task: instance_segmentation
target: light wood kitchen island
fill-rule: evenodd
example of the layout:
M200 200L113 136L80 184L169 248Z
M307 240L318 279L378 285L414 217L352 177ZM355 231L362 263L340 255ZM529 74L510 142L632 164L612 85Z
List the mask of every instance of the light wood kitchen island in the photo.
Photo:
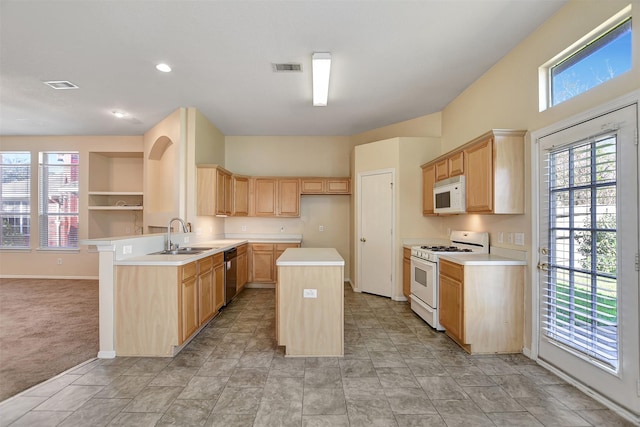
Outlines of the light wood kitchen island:
M278 270L276 289L276 333L278 345L286 347L285 356L313 357L344 356L344 260L334 248L288 248L278 259L276 263Z

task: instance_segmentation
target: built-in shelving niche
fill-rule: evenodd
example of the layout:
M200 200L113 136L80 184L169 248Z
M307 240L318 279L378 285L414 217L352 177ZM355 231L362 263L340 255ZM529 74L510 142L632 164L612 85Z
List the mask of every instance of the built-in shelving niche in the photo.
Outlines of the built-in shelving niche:
M88 196L89 238L97 238L143 234L143 209L144 204L143 189L143 152L89 152L89 189Z

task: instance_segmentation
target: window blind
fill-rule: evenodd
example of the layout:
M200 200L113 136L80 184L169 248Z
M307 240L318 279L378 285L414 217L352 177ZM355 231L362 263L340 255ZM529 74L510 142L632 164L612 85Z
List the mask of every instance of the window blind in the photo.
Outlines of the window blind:
M0 216L2 227L2 233L0 239L0 248L30 248L30 206L31 154L27 152L0 152L1 187L0 198Z
M613 368L617 368L618 358L617 271L616 158L616 133L610 133L548 152L546 161L548 198L548 269L544 272L541 327L548 338Z
M74 249L78 247L79 201L78 197L79 177L79 156L77 152L44 152L40 154L39 175L39 215L40 221L39 225L40 249Z

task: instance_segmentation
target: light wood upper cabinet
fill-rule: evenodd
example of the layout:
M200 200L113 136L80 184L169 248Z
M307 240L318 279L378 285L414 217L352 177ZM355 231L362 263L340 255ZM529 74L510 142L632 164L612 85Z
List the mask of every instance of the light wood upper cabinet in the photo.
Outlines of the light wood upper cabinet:
M524 214L524 131L512 131L494 130L470 142L464 149L465 156L466 182L466 209L468 213Z
M232 175L232 209L231 216L247 216L249 213L249 179L248 177Z
M435 215L434 210L433 188L436 181L436 170L435 164L431 163L423 166L422 169L422 177L423 183L422 187L423 191L423 215Z
M232 177L231 173L216 165L201 165L197 167L197 190L196 194L197 200L197 215L222 216L229 216L232 212Z
M440 180L459 175L465 175L466 213L505 214L524 214L524 139L525 131L503 130L492 130L458 148L454 151L441 156L422 166L423 174L423 215L433 215L433 184Z
M300 182L298 178L255 178L254 185L254 216L285 217L299 217L300 213Z
M523 341L524 301L524 266L504 265L461 265L440 259L439 292L440 322L449 336L468 352L474 354L517 353L522 351Z
M449 177L449 171L448 167L449 163L447 158L445 158L435 163L435 177L436 181L444 180L445 179Z
M492 157L493 139L490 138L473 145L465 150L467 160L468 170L466 185L466 208L468 212L486 212L488 213L493 211L493 190L494 186L492 168Z
M459 152L452 155L448 158L448 165L449 177L457 176L464 174L464 151Z
M342 194L347 195L351 193L350 182L350 177L340 178L317 178L300 178L301 185L300 189L301 195L328 194Z
M461 151L449 155L435 162L435 180L439 181L455 176L462 175L464 172L464 153Z

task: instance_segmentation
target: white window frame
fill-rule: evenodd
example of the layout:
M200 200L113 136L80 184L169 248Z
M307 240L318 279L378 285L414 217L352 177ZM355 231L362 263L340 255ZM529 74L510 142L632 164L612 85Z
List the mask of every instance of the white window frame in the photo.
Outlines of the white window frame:
M79 187L80 181L79 177L80 169L79 152L66 150L39 152L38 201L39 240L38 245L38 250L67 251L74 251L79 250L78 224L80 219L79 198L79 188L75 188L75 200L70 204L70 200L73 196L73 187L69 199L60 201L60 206L70 206L75 204L76 208L75 211L49 211L50 203L48 191L49 183L49 179L48 166L75 166L78 177L77 184ZM49 223L52 216L58 217L57 221L59 226L67 227L66 219L70 217L72 225L75 219L76 228L75 244L57 245L49 246ZM78 163L68 163L63 160L62 164L45 163L45 158L51 154L61 156L70 155L74 155L78 157ZM68 229L58 235L59 242L65 235L69 238ZM73 181L70 179L71 186Z
M5 211L5 198L15 199L20 196L19 192L20 190L19 186L10 189L5 187L4 183L0 184L1 189L0 200L2 204L0 208L0 222L2 225L4 234L4 219L18 216L28 218L29 236L25 245L5 245L4 238L0 244L0 249L5 250L13 250L30 249L31 245L31 240L32 220L31 213L32 209L31 202L31 175L32 153L28 151L2 151L0 156L5 155L26 154L29 158L29 162L25 164L24 163L16 164L2 163L2 168L11 168L17 165L21 167L25 167L27 171L27 175L25 193L23 199L27 202L26 206L21 204L18 213L11 210Z
M552 103L551 70L556 65L580 51L582 49L631 17L632 7L630 4L619 12L555 56L538 68L539 94L539 112L544 111L554 106Z

